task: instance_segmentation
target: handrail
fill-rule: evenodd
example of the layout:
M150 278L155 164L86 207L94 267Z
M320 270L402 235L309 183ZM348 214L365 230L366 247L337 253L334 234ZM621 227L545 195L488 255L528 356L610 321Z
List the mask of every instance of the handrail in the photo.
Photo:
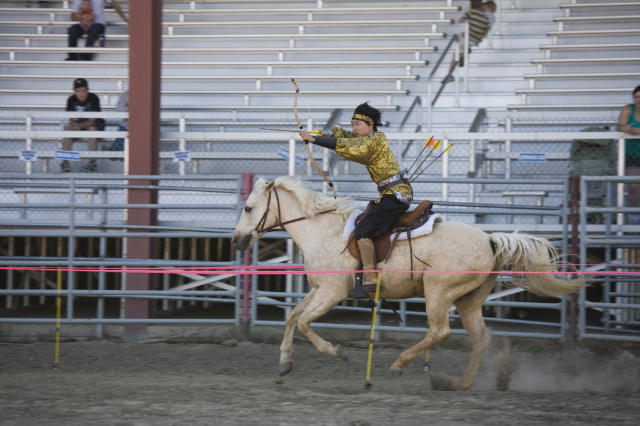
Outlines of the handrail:
M407 112L401 121L397 131L401 132L408 119L413 110L417 104L421 105L421 101L420 96L416 96L413 101ZM420 114L417 118L418 127L421 123L421 118Z
M420 105L417 114L417 124L414 132L417 133L422 130L422 102L420 96L416 96L400 124L398 130L400 132L402 132L404 126L416 105ZM400 148L401 145L399 145L399 150L402 150L399 160L401 165L407 152L413 143L415 141L410 139L408 143L404 149ZM398 144L401 144L400 140Z
M453 71L458 69L459 61L459 34L454 34L437 61L432 71L429 75L427 81L427 104L428 108L427 129L429 133L432 129L432 109L444 88L445 84L442 84L438 92L432 101L432 81L435 74L453 43L456 43L454 57L455 59L454 66L445 77L445 81L452 75ZM398 131L401 132L410 115L411 115L416 105L420 105L416 122L417 122L415 133L422 131L422 99L417 95L400 123ZM459 78L459 71L457 74L458 78L455 80L454 93L455 98L454 105L459 107L459 88L458 84ZM414 141L410 140L406 147L402 151L401 159L403 159ZM468 33L468 23L465 23L465 34Z
M469 129L469 132L472 133L478 132L480 128L483 123L486 116L486 109L484 108L479 108Z
M454 42L458 43L455 48L455 59L454 66L445 77L445 80L451 76L459 63L459 41L459 35L454 34L442 53L435 65L427 80L427 83L430 83L448 51L450 50L451 46ZM442 86L432 101L432 104L435 104L445 85Z
M468 142L470 143L469 152L469 162L468 177L477 177L478 170L477 172L475 149L475 139L472 139ZM469 129L469 133L477 133L481 128L484 122L486 115L486 108L479 108ZM473 187L471 187L471 191L473 191ZM470 197L474 194L471 194L470 196Z
M454 81L454 107L459 107L459 91L460 69L459 65L460 55L460 46L459 35L455 33L447 45L434 67L427 80L427 130L430 132L433 126L433 107L437 101L446 84L444 82L432 100L432 91L433 77L438 69L448 51L450 50L451 45L455 43L453 67L449 71L445 77L444 81L447 81L456 70L456 77ZM465 21L465 46L469 46L468 33L469 26L467 21ZM464 62L465 74L465 92L467 88L467 72L466 74L468 60Z

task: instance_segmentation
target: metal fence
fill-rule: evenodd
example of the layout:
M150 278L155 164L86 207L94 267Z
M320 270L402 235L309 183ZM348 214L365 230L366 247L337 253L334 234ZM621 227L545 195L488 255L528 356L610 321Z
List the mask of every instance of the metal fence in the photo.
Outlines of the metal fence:
M290 152L290 140L300 140L295 133L296 126L277 126L291 129L291 133L259 130L274 121L275 113L254 111L249 116L235 115L231 112L217 113L214 120L209 113L162 113L160 164L162 174L226 174L249 173L280 175L289 173L288 158L295 159L295 173L299 175L311 175L312 166L298 146L297 152ZM449 129L434 129L432 133L406 133L384 130L403 167L408 167L422 148L422 143L433 134L436 139L456 143L456 146L425 172L426 176L443 176L444 172L457 177L522 178L563 177L570 173L575 161L581 159L579 147L574 149L577 141L584 141L585 145L607 141L612 149L615 161L621 148L620 142L629 135L608 131L576 132L511 131L511 126L507 126L504 132L453 132ZM128 151L111 151L115 138L127 138L128 132L117 130L119 120L126 117L126 113L107 112L95 113L73 113L53 111L3 111L0 115L3 121L1 134L0 167L4 173L31 174L57 172L59 168L59 145L63 138L78 138L74 145L78 159L97 159L100 173L126 174L126 160ZM343 160L332 153L315 147L313 157L335 176L367 174L363 168ZM85 118L100 117L107 119L107 131L95 132L63 131L60 125L72 116ZM86 137L100 138L98 151L88 151ZM323 126L328 116L321 116L319 124L310 119L310 127ZM331 118L332 122L343 124L339 116ZM233 123L239 125L231 131L227 128Z
M238 285L224 285L224 281L235 280L235 276L200 277L196 273L179 269L198 267L234 267L240 263L235 259L220 262L212 261L183 260L179 258L143 259L129 259L123 249L120 258L108 258L106 247L108 241L123 241L128 238L185 239L231 239L230 228L234 224L242 206L240 176L217 175L214 181L208 176L127 176L128 181L157 180L159 184L151 186L128 183L120 176L61 175L21 176L1 175L0 187L14 192L14 202L0 202L3 217L0 235L8 245L0 265L18 268L4 271L4 287L0 292L9 313L19 306L30 306L30 300L50 304L54 296L64 297L67 311L61 320L62 324L96 324L96 335L102 335L104 324L145 323L153 324L176 323L169 319L123 319L123 304L116 318L105 317L105 301L110 298L129 299L138 298L168 300L193 303L239 303ZM161 290L143 292L128 290L126 285L127 269L153 268L168 267L177 269L176 276L199 282L191 287L169 279L169 273L163 276ZM12 246L17 238L41 238L58 240L57 255L41 255L18 255ZM126 212L130 209L158 209L160 225L144 226L146 233L126 223ZM158 191L159 204L130 204L125 201L124 190L146 188ZM95 315L75 315L76 298L97 298ZM1 323L21 323L50 324L56 322L54 317L21 317L9 318L6 314L0 319ZM100 251L94 256L76 256L76 250L80 240L96 241ZM179 323L236 323L236 315L225 318L180 319ZM62 291L61 275L56 276L56 268L68 267ZM95 280L84 272L74 268L92 268ZM22 274L18 288L13 288L17 272ZM58 196L59 202L52 202L51 198ZM49 272L39 268L50 267Z
M14 219L4 218L0 238L47 237L65 239L67 251L57 256L18 256L16 252L0 259L0 265L21 268L52 267L92 267L97 275L96 283L76 278L83 273L70 270L60 293L66 302L66 311L61 324L95 324L97 336L104 334L104 325L136 323L159 324L238 324L245 309L249 307L251 325L283 326L287 313L308 290L303 276L285 279L285 286L273 286L258 275L252 275L250 298L244 297L239 276L227 270L242 265L242 258L236 255L226 262L184 260L179 258L145 259L109 258L102 249L96 257L78 257L73 249L80 238L95 238L102 248L106 240L136 237L210 239L231 237L231 228L237 219L242 203L240 197L241 176L215 176L215 182L203 175L161 176L157 188L161 195L159 205L130 205L123 201L114 202L108 192L132 188L116 176L29 176L0 176L1 186L18 192L39 187L43 193L66 187L67 202L51 202L1 203L2 212L14 212ZM485 320L494 327L493 334L501 335L565 339L567 334L567 299L551 302L534 298L519 289L504 289L498 285L485 305ZM637 317L619 313L636 307L637 288L611 290L621 280L630 281L629 276L605 276L602 287L605 300L582 294L580 308L580 337L626 340L636 340ZM466 217L469 223L482 216L484 221L475 225L490 232L508 226L491 218L518 216L538 217L537 234L556 236L563 252L567 252L569 205L542 208L532 205L505 204L497 206L475 203L454 203L441 201L435 205L438 212L453 220ZM18 271L8 269L4 274L5 286L0 291L6 309L0 320L3 324L54 324L55 317L11 316L18 304L28 305L30 300L51 304L58 295L52 275L56 271L34 271L32 276L13 286ZM209 304L219 311L222 303L234 307L215 317L195 317L136 319L124 318L122 309L117 316L105 315L105 300L143 298L204 306ZM145 267L171 267L182 280L163 280L163 290L142 292L126 290L126 269ZM423 299L392 301L397 306L402 322L382 323L378 331L427 332ZM559 187L563 200L568 200L567 180L502 180L449 178L423 179L421 183L474 186L483 184L526 185L530 186L553 185ZM124 220L126 210L132 208L157 208L162 219L154 232L132 233ZM257 266L286 262L294 266L301 264L301 255L289 241L286 245L286 253L278 256L254 246L251 264ZM630 247L640 243L637 239L629 239L629 232L637 231L638 225L610 225L611 232L620 232L621 237L615 242ZM346 323L338 319L325 319L316 326L366 331L368 323ZM582 240L586 246L605 243L589 239L602 233L603 225L582 223ZM337 314L368 315L369 308L353 301L333 308ZM77 298L97 298L94 315L79 314L73 307ZM592 213L611 212L622 214L638 209L613 207L605 211L583 206L583 218ZM595 309L615 316L603 315L603 326L586 323L588 313ZM165 192L173 194L188 193L180 202L163 202ZM107 285L111 267L117 267L122 280ZM629 258L629 263L606 267L613 268L637 268L636 259ZM340 178L337 185L345 187L362 179ZM457 315L452 311L453 333L465 333L456 323ZM61 212L50 222L38 212ZM270 241L287 240L287 233L274 233ZM618 177L617 185L638 181L634 178ZM319 178L308 178L308 185L318 187L322 185ZM90 188L99 195L89 199L83 191ZM381 316L391 316L391 311L383 306L379 311ZM187 267L209 268L207 273L191 271ZM149 176L127 176L128 180L153 178ZM223 274L211 270L216 267L225 267ZM499 284L508 281L509 276L500 277ZM192 203L202 197L207 198L207 202ZM542 224L547 221L557 222L555 226ZM586 249L580 263L586 263ZM365 203L367 197L359 197L359 202ZM605 178L587 178L585 182ZM216 215L227 219L220 223Z
M580 292L580 320L579 329L581 338L591 338L611 340L620 340L640 342L640 252L640 226L635 217L638 213L638 207L626 207L624 202L625 186L637 184L637 179L630 177L600 177L584 176L580 183L580 227L579 231L581 271L595 273L594 281L603 290L599 300L588 300L586 288ZM604 253L604 263L597 265L588 265L588 249L601 249ZM603 198L595 206L591 201L590 195L594 185L602 186ZM587 319L592 312L600 318L600 323L588 324ZM600 233L589 232L590 223L595 223L602 229Z

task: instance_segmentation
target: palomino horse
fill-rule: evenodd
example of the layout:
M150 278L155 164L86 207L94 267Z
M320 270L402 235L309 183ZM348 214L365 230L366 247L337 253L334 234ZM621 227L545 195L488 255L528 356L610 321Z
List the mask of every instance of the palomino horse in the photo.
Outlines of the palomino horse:
M515 284L537 295L557 297L575 292L585 285L586 279L559 280L552 273L558 271L554 263L556 250L547 240L524 234L486 233L463 223L446 222L435 224L432 233L412 240L413 255L429 264L414 262L414 273L396 273L384 271L408 271L410 267L410 248L407 240L398 241L389 261L377 265L382 274L380 299L398 299L424 297L430 325L428 335L417 344L402 353L393 363L388 376L398 376L419 355L447 339L451 334L448 316L453 303L472 342L472 356L465 373L456 386L466 390L471 387L490 339L489 333L482 317L481 307L493 288L499 270L508 262L514 272ZM347 218L354 208L351 199L344 197L333 198L307 189L298 178L281 177L273 181L259 179L247 201L234 233L233 242L238 250L247 250L269 229L281 225L303 252L305 269L311 271L355 270L358 262L346 251L342 233ZM341 345L332 345L320 337L311 327L311 323L349 296L354 287L355 274L307 274L312 289L290 313L287 319L284 338L280 348L280 376L292 370L291 354L295 325L323 353L347 360L346 352ZM547 272L532 275L518 272Z

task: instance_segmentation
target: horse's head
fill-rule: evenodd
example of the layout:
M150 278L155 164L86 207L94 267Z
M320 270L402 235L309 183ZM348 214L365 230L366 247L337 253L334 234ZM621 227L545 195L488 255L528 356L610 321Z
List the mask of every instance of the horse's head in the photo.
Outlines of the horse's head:
M232 241L238 251L242 251L249 250L255 241L259 239L262 233L258 232L258 228L263 229L275 224L277 219L277 212L273 212L265 215L269 206L269 194L275 186L275 181L268 182L263 179L259 179L245 204L239 221L235 229ZM271 200L272 206L275 200Z

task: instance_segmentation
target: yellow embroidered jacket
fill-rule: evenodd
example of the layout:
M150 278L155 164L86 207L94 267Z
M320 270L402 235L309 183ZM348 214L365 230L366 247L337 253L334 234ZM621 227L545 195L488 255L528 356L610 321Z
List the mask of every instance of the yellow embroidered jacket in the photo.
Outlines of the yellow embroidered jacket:
M356 162L365 165L373 181L378 185L389 179L401 174L401 170L390 147L385 134L381 132L377 132L363 137L355 137L353 133L337 126L331 129L332 133L331 136L337 138L337 143L335 152L344 159ZM400 200L404 202L410 202L412 198L412 191L410 186L405 184L400 184L384 192L387 194L393 194Z

